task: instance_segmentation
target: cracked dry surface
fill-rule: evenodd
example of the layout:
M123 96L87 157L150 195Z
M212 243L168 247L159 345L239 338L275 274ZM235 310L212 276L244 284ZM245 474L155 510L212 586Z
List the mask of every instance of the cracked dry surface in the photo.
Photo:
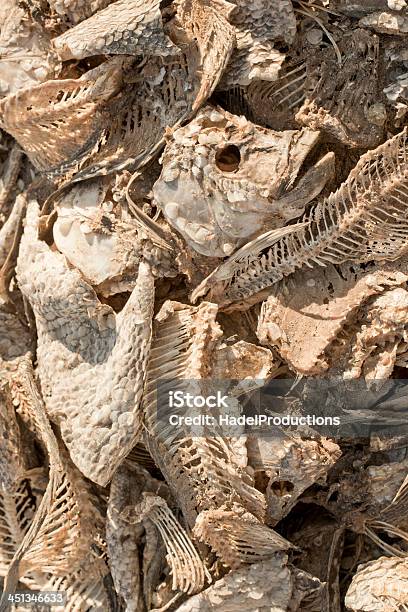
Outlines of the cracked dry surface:
M70 612L408 612L408 432L406 427L408 364L408 2L404 0L3 0L0 9L0 612L34 609L13 599L15 592L67 594L63 609ZM172 422L165 413L172 395L228 396L228 405L172 406ZM266 427L249 421L258 412L271 420ZM340 415L339 426L322 427L320 421ZM36 610L46 612L54 608L37 601Z

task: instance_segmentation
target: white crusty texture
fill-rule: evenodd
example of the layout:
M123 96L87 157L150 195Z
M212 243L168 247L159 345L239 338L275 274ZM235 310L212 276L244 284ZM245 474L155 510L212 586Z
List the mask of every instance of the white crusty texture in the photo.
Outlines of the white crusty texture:
M382 557L359 567L357 572L354 576L345 598L345 603L348 609L354 612L391 612L395 610L405 610L408 604L408 559L395 557Z
M139 250L134 246L138 238L136 224L114 199L109 200L105 194L112 185L102 178L97 178L90 181L75 184L61 196L56 206L58 217L53 227L53 237L58 250L65 255L68 261L81 272L85 279L94 287L103 284L97 291L103 295L109 295L114 293L133 289L140 258Z
M178 53L178 49L164 33L160 9L160 0L118 0L53 40L54 47L62 60L81 59L89 56L105 54L118 54L139 55L143 54L170 55Z
M69 20L73 25L89 17L96 12L104 8L112 2L112 0L48 0L48 3L53 11L65 21Z
M329 263L340 264L346 261L361 262L394 260L404 255L407 250L408 220L408 200L407 185L408 181L407 128L376 148L363 155L344 183L334 192L313 206L304 216L299 224L280 236L272 231L255 239L240 249L214 270L192 293L193 301L211 289L211 297L224 307L236 302L235 308L246 309L252 304L249 298L253 295L252 302L262 300L262 291L303 266L325 266Z
M104 485L109 481L115 469L137 440L141 424L140 403L143 392L146 363L149 351L154 298L154 282L149 267L145 264L140 265L137 284L123 310L117 316L111 307L101 304L93 290L82 278L78 271L70 269L64 256L54 252L37 237L38 205L31 201L25 231L21 244L17 272L19 287L31 304L36 319L38 338L38 369L48 414L60 426L62 435L74 462L88 478Z
M291 0L276 0L272 3L268 0L254 0L250 2L246 0L233 0L237 7L231 16L231 23L235 26L237 43L237 48L222 80L222 86L226 88L238 85L246 86L254 79L260 78L267 81L273 81L277 79L281 65L285 57L279 50L274 48L275 42L279 41L287 43L292 43L296 33L296 21Z
M265 230L284 226L287 221L301 215L307 203L318 194L332 174L334 157L331 153L309 170L299 183L295 184L297 176L307 155L318 141L319 133L308 129L278 132L254 125L244 117L235 116L219 108L205 107L189 124L176 130L169 139L162 158L163 169L160 177L153 187L153 196L169 223L179 231L190 246L202 255L224 257L253 237Z
M300 496L306 489L316 483L324 483L328 472L341 456L341 450L337 444L323 437L316 440L304 440L299 436L288 435L282 431L277 431L275 435L270 438L263 438L250 435L247 442L248 456L248 464L257 472L263 472L268 479L266 490L268 524L275 524L290 512Z
M385 379L391 377L397 358L397 353L401 346L404 351L408 341L408 291L401 287L389 290L383 294L376 297L368 307L366 315L361 321L361 328L356 332L350 352L350 357L346 366L344 376L351 379L363 376L367 379Z
M0 4L0 98L16 91L42 82L53 77L57 67L56 57L50 51L50 38L47 32L38 24L31 21L18 0L3 0Z
M176 612L244 612L286 612L300 610L296 604L299 600L296 591L297 576L286 566L287 558L282 554L277 554L270 559L234 570L216 582L203 592L191 598L179 607Z
M277 556L272 559L233 571L201 593L191 598L177 609L177 612L209 612L213 610L220 612L242 612L243 608L247 612L266 612L270 610L277 612L286 612L291 598L293 585L290 571L285 564L284 557Z
M258 323L257 336L263 344L276 348L293 370L300 374L307 375L321 374L331 367L338 365L339 358L343 358L350 353L350 334L344 333L362 317L361 311L369 302L372 297L382 293L386 289L402 285L408 280L406 272L406 258L395 262L388 263L379 268L373 265L364 268L356 265L343 264L338 270L330 264L325 268L298 271L286 280L272 288L272 293L262 305Z

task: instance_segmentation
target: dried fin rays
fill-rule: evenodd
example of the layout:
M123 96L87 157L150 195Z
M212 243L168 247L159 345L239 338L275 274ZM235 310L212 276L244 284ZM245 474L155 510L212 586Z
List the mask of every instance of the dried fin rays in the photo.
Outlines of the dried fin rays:
M19 577L32 569L40 569L45 572L68 573L76 563L85 557L92 541L96 537L95 526L95 511L90 504L87 508L81 501L83 481L78 472L62 460L61 451L47 419L40 395L35 385L29 360L21 361L13 382L15 396L19 401L28 403L34 426L46 446L50 461L49 480L46 490L32 522L14 555L6 577L5 590L13 591ZM4 609L5 602L1 602L0 609ZM60 537L55 537L58 532Z
M199 386L199 379L207 378L211 371L211 352L215 350L216 342L219 332L212 321L216 311L212 305L203 303L199 308L184 307L175 303L166 303L158 315L149 365L149 377L147 382L145 411L148 433L145 439L152 455L167 478L174 493L181 497L183 514L196 536L211 546L225 563L231 567L269 557L276 551L289 548L291 544L261 523L265 510L265 501L253 485L250 472L239 466L231 439L213 433L208 437L183 434L183 430L170 427L156 417L155 389L158 383L169 385L168 377L174 390L179 377L181 390L185 379L195 378ZM167 360L163 361L160 348L166 346ZM224 510L215 510L223 503L227 504ZM235 511L229 511L232 503Z
M404 417L408 363L408 271L407 46L408 0L72 0L3 0L0 9L0 612L25 607L12 600L14 590L66 592L66 612L341 612L407 612L408 438Z
M50 174L67 172L71 166L77 167L81 160L95 147L102 136L105 129L103 118L103 106L111 97L119 92L122 77L121 62L114 60L87 73L79 79L50 81L18 92L0 102L0 126L12 134L23 148L35 167ZM45 99L49 104L43 106Z
M360 262L397 259L406 251L407 227L407 185L408 171L407 148L407 131L405 130L374 150L363 155L345 183L334 193L318 204L302 220L303 224L279 240L263 254L262 250L269 246L259 239L244 247L242 255L238 252L225 262L193 292L193 300L211 290L211 294L224 306L241 301L265 289L302 266L323 265L327 263L341 263L348 260Z
M149 578L150 568L159 572L159 566L150 559L150 540L155 532L163 541L167 552L166 557L172 576L171 589L187 593L196 592L202 590L206 578L211 579L188 535L173 515L166 501L161 495L168 495L165 485L155 480L146 472L127 460L115 474L112 481L108 511L107 540L112 573L117 589L125 600L129 610L139 610L145 600L148 608L151 597L149 590ZM145 539L143 558L143 584L141 584L139 573L134 571L139 565L139 557L137 546L141 545L143 530ZM124 562L123 556L125 551L132 562ZM129 484L132 477L136 486L129 491ZM153 553L160 557L160 548ZM159 576L151 576L156 581Z
M177 21L187 33L188 38L197 40L201 62L201 85L200 90L194 103L192 109L197 110L203 101L209 97L217 84L229 61L235 45L235 32L228 20L234 8L233 4L223 0L211 0L207 2L200 0L177 0Z

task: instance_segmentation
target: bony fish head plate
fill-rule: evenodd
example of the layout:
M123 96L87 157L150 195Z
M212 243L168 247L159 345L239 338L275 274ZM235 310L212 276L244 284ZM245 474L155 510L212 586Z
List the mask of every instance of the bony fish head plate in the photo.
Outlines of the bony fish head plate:
M268 228L280 227L303 211L279 202L286 194L292 190L305 158L317 142L319 133L310 129L295 130L279 132L254 125L243 117L239 117L218 109L207 107L192 122L170 134L162 159L163 171L153 188L154 199L169 223L182 234L187 243L196 251L203 255L223 257L227 256L253 236Z

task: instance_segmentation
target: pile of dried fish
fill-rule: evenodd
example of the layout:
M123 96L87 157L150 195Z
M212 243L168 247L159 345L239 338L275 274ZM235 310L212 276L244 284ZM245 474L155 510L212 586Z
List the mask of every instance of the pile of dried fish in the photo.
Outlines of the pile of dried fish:
M364 383L366 391L353 400L359 415L374 404L395 413L406 410L408 367L408 2L401 0L2 0L0 11L0 593L0 610L36 610L156 612L269 612L387 612L408 610L408 432L402 427L387 437L379 431L329 434L314 426L274 427L272 436L249 429L190 430L159 417L158 392L183 394L186 382L201 394L215 381L227 382L233 398L228 415L243 416L245 401L274 384L289 382L290 391L270 401L296 414L307 405L329 416L341 406L351 415L342 385Z

